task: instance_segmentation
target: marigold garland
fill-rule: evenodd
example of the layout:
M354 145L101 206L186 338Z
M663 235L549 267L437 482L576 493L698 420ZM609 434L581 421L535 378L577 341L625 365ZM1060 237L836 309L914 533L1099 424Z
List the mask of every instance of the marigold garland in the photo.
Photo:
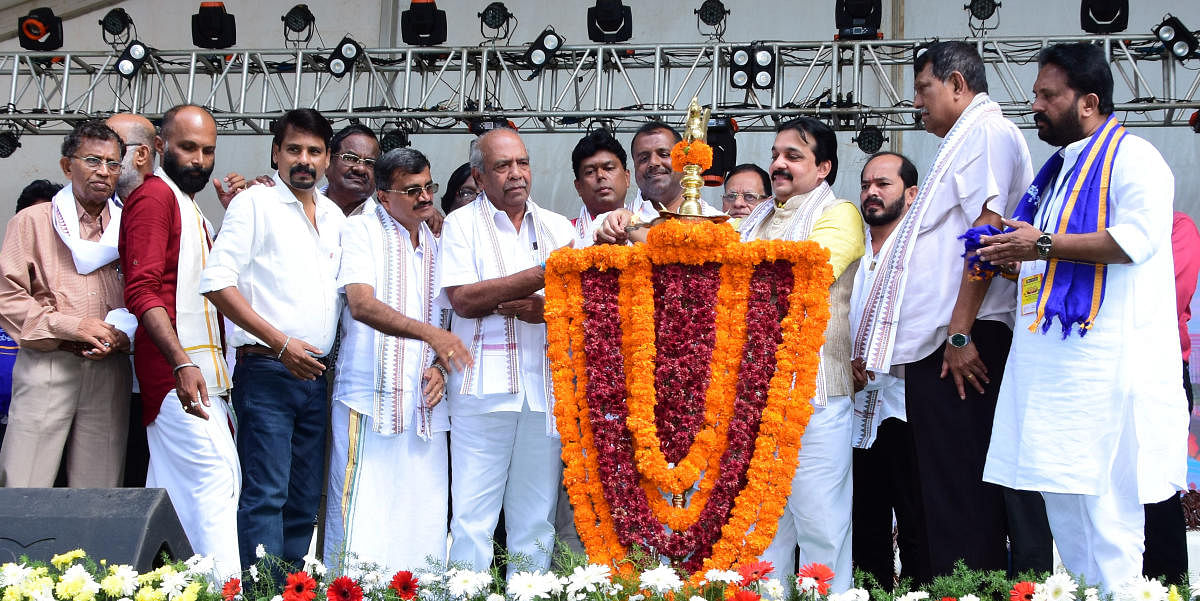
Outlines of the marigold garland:
M671 152L672 167L675 172L683 172L685 166L689 164L699 165L702 172L712 167L713 159L713 148L701 140L694 140L690 145L681 140L674 145Z
M833 279L826 251L814 243L767 241L739 244L737 234L728 225L703 222L668 221L651 229L647 245L557 250L547 263L546 311L549 348L557 400L555 410L561 434L565 484L575 510L577 528L592 561L627 569L622 561L633 544L656 550L700 574L709 568L727 569L761 554L769 544L787 499L804 428L813 410L810 404L828 312L828 287ZM698 265L721 263L712 349L702 423L676 435L694 437L679 465L667 465L656 426L654 297L651 281L656 265ZM662 493L685 490L700 483L686 508L671 507Z

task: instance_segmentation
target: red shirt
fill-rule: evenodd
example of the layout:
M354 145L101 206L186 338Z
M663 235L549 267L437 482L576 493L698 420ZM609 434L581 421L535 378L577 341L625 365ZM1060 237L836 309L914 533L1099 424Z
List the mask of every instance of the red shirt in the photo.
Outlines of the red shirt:
M1185 213L1175 211L1171 238L1174 263L1178 319L1182 354L1184 362L1189 360L1191 345L1187 324L1191 316L1190 303L1197 287L1197 280L1200 275L1200 235L1195 224Z
M174 327L176 315L176 289L181 223L177 200L171 188L162 179L149 174L141 185L132 193L123 208L120 227L119 250L121 264L125 277L125 301L127 309L140 320L135 336L134 368L141 390L144 426L154 422L165 395L175 388L173 366L157 347L141 324L141 317L148 309L164 307Z

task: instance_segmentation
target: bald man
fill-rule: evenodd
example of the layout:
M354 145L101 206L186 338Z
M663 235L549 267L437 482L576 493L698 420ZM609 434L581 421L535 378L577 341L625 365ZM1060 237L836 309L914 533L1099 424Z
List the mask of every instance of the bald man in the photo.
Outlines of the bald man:
M232 386L220 336L221 324L216 308L199 293L200 272L208 259L213 229L193 198L207 185L213 168L217 135L214 118L202 107L181 104L165 113L160 134L154 140L154 150L161 155L161 166L142 180L126 201L119 245L122 267L126 276L125 299L130 311L138 318L137 339L142 341L133 361L142 392L142 415L150 454L146 486L166 488L194 551L215 558L215 576L221 579L240 572L236 509L242 483L227 396ZM235 194L246 186L239 178L228 192L214 179L218 195ZM129 118L132 135L139 135L138 118Z

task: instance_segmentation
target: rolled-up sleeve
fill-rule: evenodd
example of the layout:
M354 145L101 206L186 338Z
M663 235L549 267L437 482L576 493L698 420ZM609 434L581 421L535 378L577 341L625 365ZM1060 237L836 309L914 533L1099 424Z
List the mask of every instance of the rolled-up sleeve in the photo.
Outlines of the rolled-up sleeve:
M376 273L375 258L370 248L370 235L366 219L378 219L373 212L369 214L357 216L348 219L342 229L340 240L342 250L337 285L340 291L344 291L346 286L352 284L364 284L374 288L376 284Z
M168 240L172 222L178 212L178 206L173 194L167 195L151 193L152 185L143 185L132 194L122 213L120 236L120 260L125 279L124 297L127 309L138 319L148 310L157 307L167 308L161 294L168 253ZM160 184L161 189L171 192L167 186Z
M255 247L255 225L256 215L254 202L274 202L274 199L254 194L255 190L251 189L235 196L224 214L222 224L211 251L208 264L201 274L199 289L201 293L213 292L237 285L241 272L249 266Z
M1174 192L1174 179L1172 171L1156 150L1146 140L1130 135L1123 139L1115 162L1110 191L1112 213L1109 222L1108 232L1134 264L1142 263L1152 256L1162 244L1170 243Z
M434 296L441 296L446 288L476 283L482 280L475 265L475 254L474 241L470 235L474 219L473 208L468 210L457 211L448 216L444 224L438 261L436 286L438 293Z
M865 238L863 221L857 208L851 202L840 202L826 210L815 222L809 238L830 251L830 261L835 279L841 275L850 264L862 257L865 251Z
M49 351L58 346L57 340L74 340L82 318L60 313L53 304L44 304L33 296L33 279L42 277L40 260L35 254L39 246L36 239L37 228L31 215L35 212L27 209L13 217L9 222L3 244L0 248L0 326L14 338L20 346Z

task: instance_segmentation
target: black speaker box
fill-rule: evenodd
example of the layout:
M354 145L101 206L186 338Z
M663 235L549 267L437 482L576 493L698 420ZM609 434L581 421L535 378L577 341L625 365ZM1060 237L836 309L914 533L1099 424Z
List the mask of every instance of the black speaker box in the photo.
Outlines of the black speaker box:
M151 570L160 565L163 552L173 560L185 560L192 556L192 550L165 489L69 489L65 488L31 489L0 488L0 563L15 561L23 555L33 560L49 561L53 555L82 547L95 562L105 558L110 564L130 564L140 572Z

